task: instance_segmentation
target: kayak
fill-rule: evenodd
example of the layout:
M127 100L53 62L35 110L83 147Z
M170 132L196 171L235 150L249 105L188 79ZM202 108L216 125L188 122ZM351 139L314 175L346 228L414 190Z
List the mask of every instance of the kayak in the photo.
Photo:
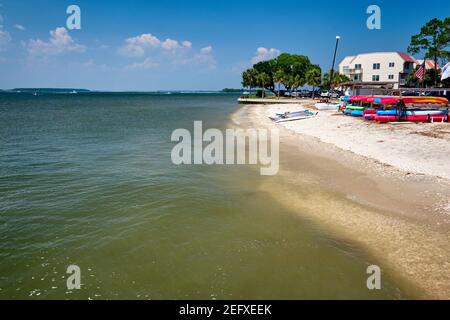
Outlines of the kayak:
M374 101L376 104L387 105L396 105L399 101L399 97L395 97L394 96L390 97L376 97L374 100Z
M424 116L431 115L442 115L446 113L444 110L431 110L433 109L427 110L422 110L418 109L416 110L409 110L405 111L405 115L417 116L426 115Z
M416 122L441 122L446 121L447 117L446 115L429 115L431 116L425 115L408 115L401 118L405 121Z
M347 114L351 114L352 110L347 108L343 111L343 113L349 115Z
M363 118L366 120L372 121L373 119L374 121L377 115L375 114L364 114Z
M349 105L345 107L348 109L355 110L364 110L365 108L366 107L358 106Z
M272 117L268 117L272 120L277 123L280 122L291 121L305 119L315 116L319 112L313 112L309 110L302 110L300 111L288 112L281 114L279 113Z
M350 116L363 116L363 110L352 110L350 114L352 115Z
M387 110L377 110L376 113L377 115L384 116L397 116L398 111L396 110L398 109L389 109Z
M378 110L374 109L370 108L372 109L365 109L363 112L364 115L371 114L376 114L376 111Z
M447 98L443 97L422 96L406 96L401 98L402 101L406 104L448 104L449 102Z
M375 115L375 119L374 120L378 122L391 122L398 121L398 116L392 115L377 115L379 114Z
M366 96L362 95L364 96L350 96L349 101L359 102L362 101L368 101L366 100L370 98L373 96Z
M311 118L314 116L312 115L304 115L300 116L298 116L283 118L279 118L281 119L274 121L277 123L292 121L307 119Z

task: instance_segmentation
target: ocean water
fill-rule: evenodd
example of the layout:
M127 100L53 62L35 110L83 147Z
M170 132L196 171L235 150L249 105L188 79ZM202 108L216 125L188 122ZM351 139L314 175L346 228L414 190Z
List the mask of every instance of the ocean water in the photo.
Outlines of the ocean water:
M202 120L204 127L227 128L230 114L238 108L234 94L174 94L170 95L110 93L80 94L47 94L39 95L2 93L0 97L0 299L254 299L353 298L372 299L409 297L393 277L383 279L382 290L368 290L366 286L368 259L363 250L331 238L297 213L287 211L269 193L259 190L257 186L273 177L262 177L253 166L212 166L202 165L176 166L171 163L170 152L175 143L169 141L172 130L179 128L193 129L193 120ZM66 285L68 265L78 265L81 270L81 290L68 290Z

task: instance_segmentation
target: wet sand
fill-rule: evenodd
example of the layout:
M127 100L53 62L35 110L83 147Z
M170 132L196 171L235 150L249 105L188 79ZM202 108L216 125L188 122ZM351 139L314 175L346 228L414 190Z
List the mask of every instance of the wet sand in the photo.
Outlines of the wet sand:
M241 127L266 128L278 128L280 132L280 171L277 177L262 185L262 189L278 198L281 205L287 207L315 223L335 238L355 244L382 263L384 268L395 273L398 278L417 287L418 298L429 298L450 299L450 210L448 203L450 192L450 183L447 179L425 174L411 172L338 147L334 144L321 142L318 138L296 132L283 125L273 123L267 117L267 106L259 105L246 105L232 116L233 123Z

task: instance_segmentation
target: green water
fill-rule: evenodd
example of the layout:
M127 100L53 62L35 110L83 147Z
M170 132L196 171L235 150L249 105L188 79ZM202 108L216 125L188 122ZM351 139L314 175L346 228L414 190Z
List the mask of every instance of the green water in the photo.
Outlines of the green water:
M53 95L0 94L0 299L7 299L134 299L214 299L389 298L403 298L405 294L392 278L384 277L382 290L369 291L366 286L368 258L358 249L331 239L296 213L286 211L270 195L257 190L257 186L269 177L261 177L258 170L245 166L174 166L169 159L173 144L169 138L175 128L192 129L194 120L202 120L205 127L224 128L231 113L238 108L235 95L201 94L155 95L135 94L104 94ZM82 290L66 290L66 267L76 263L81 269Z

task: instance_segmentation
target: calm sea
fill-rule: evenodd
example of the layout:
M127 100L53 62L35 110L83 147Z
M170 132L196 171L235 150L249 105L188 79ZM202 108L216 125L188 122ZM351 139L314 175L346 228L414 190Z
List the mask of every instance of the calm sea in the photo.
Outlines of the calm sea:
M174 144L170 140L172 130L179 128L193 129L193 120L202 120L204 127L226 128L231 113L238 109L234 94L174 94L170 95L106 93L84 94L47 94L39 95L2 93L0 97L0 299L112 299L116 298L159 299L200 299L396 298L405 297L404 292L391 280L383 279L382 290L369 291L366 286L368 261L362 252L330 238L297 214L287 211L268 194L258 190L258 185L270 177L260 177L259 171L247 166L176 166L171 163L170 152ZM74 264L81 268L81 290L67 290L67 267Z

